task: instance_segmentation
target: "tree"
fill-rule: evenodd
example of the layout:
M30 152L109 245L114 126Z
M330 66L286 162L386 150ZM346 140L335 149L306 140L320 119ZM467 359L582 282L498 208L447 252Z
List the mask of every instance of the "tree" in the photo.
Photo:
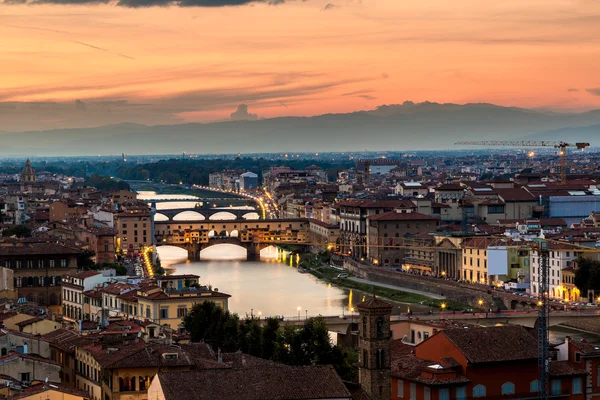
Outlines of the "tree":
M24 225L15 225L2 231L2 236L6 237L10 237L15 236L18 238L24 238L31 237L32 232L30 228Z
M600 291L600 262L584 258L581 258L577 260L578 267L575 272L575 277L574 282L576 286L581 292L582 296L587 296L588 290Z
M91 250L87 249L85 249L77 255L77 264L78 268L85 269L85 270L92 269L97 269L96 265L92 259L95 255L95 252Z
M192 342L198 342L203 341L210 344L214 348L229 352L238 351L238 345L237 341L239 329L239 319L237 315L224 310L213 302L207 301L195 304L187 315L183 319L184 328L190 333Z
M262 329L261 345L262 343L261 356L262 358L272 360L275 353L275 351L277 336L277 332L279 331L280 327L279 319L273 317L269 317L265 322Z

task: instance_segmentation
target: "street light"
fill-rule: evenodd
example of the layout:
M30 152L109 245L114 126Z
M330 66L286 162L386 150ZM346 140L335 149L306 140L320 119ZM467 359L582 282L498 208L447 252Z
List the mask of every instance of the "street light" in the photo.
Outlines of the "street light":
M445 312L446 307L447 307L446 303L441 303L441 305L440 305L443 313L444 310Z
M306 315L305 321L306 320L308 319L308 314L307 316L308 311L306 310L305 309Z
M301 307L299 306L297 307L298 315L298 319L300 322L300 315Z
M478 305L481 307L482 306L484 302L483 299L479 299L478 301Z

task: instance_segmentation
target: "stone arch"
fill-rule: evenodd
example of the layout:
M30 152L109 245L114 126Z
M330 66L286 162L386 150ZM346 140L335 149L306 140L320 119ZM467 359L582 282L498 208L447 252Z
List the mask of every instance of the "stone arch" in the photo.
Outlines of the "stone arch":
M235 214L228 211L219 211L209 217L209 220L234 220L238 218Z
M202 220L206 220L205 216L195 211L183 211L173 216L173 221L185 221Z
M236 238L240 237L239 236L239 231L236 229L232 230L229 234L229 237Z
M156 213L154 217L154 221L159 222L169 221L169 218L165 215L161 213Z
M511 310L516 310L518 306L519 302L518 300L511 300Z
M256 220L260 219L260 215L256 212L248 212L242 216L243 219L250 220Z

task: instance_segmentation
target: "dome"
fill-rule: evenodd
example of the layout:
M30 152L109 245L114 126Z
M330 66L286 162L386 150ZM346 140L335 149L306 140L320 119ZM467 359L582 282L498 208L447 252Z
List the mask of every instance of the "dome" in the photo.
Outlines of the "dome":
M31 168L31 163L29 159L26 162L26 164L21 173L21 181L24 182L35 182L35 170L32 166Z

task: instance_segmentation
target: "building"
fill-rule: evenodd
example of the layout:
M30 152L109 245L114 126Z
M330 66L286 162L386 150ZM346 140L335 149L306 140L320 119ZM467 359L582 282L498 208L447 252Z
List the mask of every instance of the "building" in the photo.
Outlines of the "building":
M420 182L416 182L410 181L408 182L404 182L398 183L394 189L395 193L399 195L409 197L413 197L426 196L429 192L429 188Z
M399 341L404 344L415 345L419 344L424 341L433 336L442 330L457 328L466 329L474 326L464 322L453 320L426 320L410 319L405 321L400 321L392 323L390 327L392 334L392 339Z
M405 256L404 242L407 237L413 237L417 235L426 234L436 231L439 224L439 218L414 212L389 211L384 213L372 215L367 218L368 225L367 234L367 252L366 256L373 263L384 266L391 265L401 265Z
M372 297L356 305L359 315L359 360L358 364L359 372L359 384L371 400L386 400L391 398L391 386L390 363L391 359L390 342L391 333L390 328L390 318L392 305L377 298Z
M574 263L583 253L576 251L580 248L572 244L553 241L548 242L549 251L548 255L549 279L549 284L548 294L551 298L564 300L569 299L570 293L563 284L563 270L567 268L567 274L571 276L571 271L569 268L573 267ZM538 285L538 275L540 268L540 257L537 251L531 251L531 281L530 285L532 294L539 294Z
M152 222L150 208L146 205L136 205L138 206L128 207L115 215L115 226L117 233L116 239L117 245L117 252L128 253L133 253L140 252L144 247L151 246L154 242L152 235Z
M29 159L27 159L26 164L22 171L21 170L20 179L21 184L34 183L36 182L36 175L35 170L31 165L31 163Z
M60 382L60 364L48 359L35 354L20 353L12 352L0 358L0 374L11 377L23 383L30 383L34 381L44 381L46 378L52 382Z
M107 282L113 279L116 275L115 270L103 270L101 271L83 271L73 275L65 276L62 280L62 313L65 319L74 323L79 329L79 321L86 320L90 320L91 316L84 308L86 303L84 293L102 285Z
M485 328L473 327L442 330L415 346L402 345L396 353L392 362L392 398L409 399L419 399L426 398L442 400L480 398L494 398L513 399L536 398L538 394L537 340L521 326L499 326ZM577 400L585 398L583 383L587 372L580 368L574 367L563 361L550 362L550 376L552 397Z
M29 387L16 386L8 385L0 390L5 390L6 392L0 391L0 395L4 395L6 399L25 400L37 400L41 399L48 400L91 400L88 394L82 391L74 389L70 387L61 385L57 383L47 382L39 382Z
M242 174L241 173L239 180L239 187L241 191L247 191L251 190L258 189L259 187L258 175L252 172L246 172Z
M408 213L416 211L416 207L414 203L409 200L343 200L337 203L339 207L340 231L340 236L343 247L343 252L351 255L357 258L367 257L367 240L368 226L367 218L377 215L393 211L397 211L400 213Z
M558 355L557 357L559 361L565 361L578 368L589 372L584 384L586 399L596 399L600 398L600 344L594 343L588 343L585 339L579 340L573 340L570 336L565 336L565 342L557 346Z
M132 203L137 201L137 193L127 190L121 190L112 194L111 199L113 206L116 209L123 204Z
M310 243L314 246L316 246L322 250L331 250L335 251L339 250L340 244L340 229L338 225L334 225L314 219L309 219L310 239Z
M77 269L77 256L83 251L79 248L56 242L52 242L41 239L24 239L22 240L8 240L0 241L0 267L10 268L14 274L15 287L19 296L31 302L35 302L41 305L59 306L61 297L61 281L64 276L76 273Z
M467 238L462 243L462 279L471 282L486 284L502 285L510 282L514 284L511 288L516 289L527 290L531 279L530 268L530 242L514 241L508 238L504 239L481 237L477 238Z

